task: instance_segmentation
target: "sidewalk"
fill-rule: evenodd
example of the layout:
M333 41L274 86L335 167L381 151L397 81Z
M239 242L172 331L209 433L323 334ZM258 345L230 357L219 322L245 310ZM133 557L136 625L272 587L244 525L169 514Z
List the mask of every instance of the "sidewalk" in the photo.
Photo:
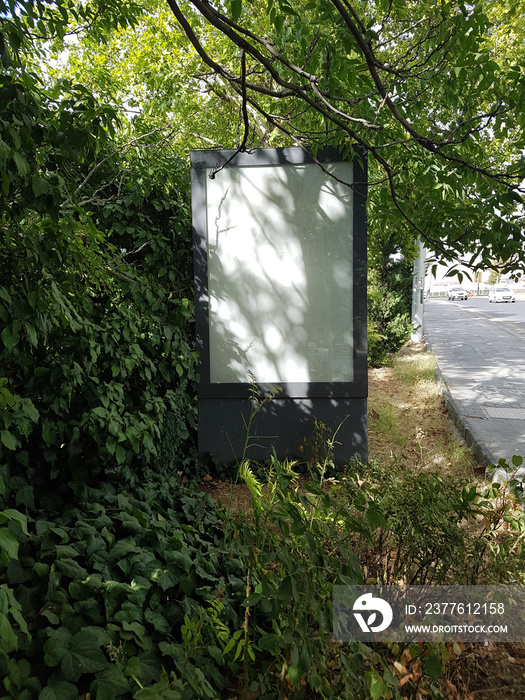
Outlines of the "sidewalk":
M525 329L522 325L511 323L502 319L492 321L479 309L469 309L467 305L441 300L431 300L425 304L423 326L425 342L431 351L437 356L439 377L444 385L444 393L447 404L459 425L463 427L465 440L473 447L476 459L483 465L496 464L501 458L510 462L513 455L525 456ZM519 470L525 477L525 466Z

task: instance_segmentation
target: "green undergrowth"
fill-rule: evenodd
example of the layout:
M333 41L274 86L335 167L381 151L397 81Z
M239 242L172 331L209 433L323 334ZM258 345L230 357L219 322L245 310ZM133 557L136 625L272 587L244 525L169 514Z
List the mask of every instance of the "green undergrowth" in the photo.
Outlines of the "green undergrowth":
M178 478L149 471L125 474L125 481L76 487L67 503L40 492L28 518L10 505L20 483L3 470L3 514L0 519L0 657L1 697L25 700L159 698L170 700L200 698L412 698L423 688L432 697L441 697L440 679L450 652L444 644L392 645L340 644L332 640L332 593L334 584L381 583L493 583L522 582L524 524L519 483L510 478L507 487L494 486L484 492L431 474L413 474L399 466L394 473L377 462L353 465L336 479L320 468L317 477L299 487L294 463L272 460L264 472L245 461L239 470L253 497L250 513L234 513L215 506L209 497L181 484ZM424 669L417 682L400 678L395 665L403 653Z

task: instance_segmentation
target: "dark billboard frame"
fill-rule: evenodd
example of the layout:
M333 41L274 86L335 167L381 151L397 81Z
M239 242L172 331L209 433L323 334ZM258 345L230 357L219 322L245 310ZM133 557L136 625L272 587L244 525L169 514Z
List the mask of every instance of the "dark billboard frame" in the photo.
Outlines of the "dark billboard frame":
M199 412L199 444L202 432L211 432L216 429L202 424L203 419L207 424L215 406L228 413L230 406L247 405L254 385L249 382L227 382L213 383L210 379L210 302L208 282L208 233L206 187L206 178L211 175L220 178L221 168L255 167L316 164L322 167L331 163L353 163L353 180L351 186L353 193L352 222L353 270L352 284L353 296L353 358L353 381L309 382L277 382L282 390L278 397L282 405L295 400L309 400L314 402L314 408L327 406L326 400L331 400L335 410L357 412L359 425L366 427L366 417L361 416L366 409L366 398L368 394L367 369L367 236L366 201L367 192L366 155L359 150L351 161L341 156L336 150L329 148L316 152L315 157L300 147L257 149L251 152L241 153L234 150L208 151L192 151L191 156L191 179L195 296L196 344L200 356L198 370L200 378L198 386ZM367 456L367 435L358 440L364 447L357 451L360 458ZM256 383L262 393L273 391L275 384ZM219 450L218 459L225 459L224 451Z

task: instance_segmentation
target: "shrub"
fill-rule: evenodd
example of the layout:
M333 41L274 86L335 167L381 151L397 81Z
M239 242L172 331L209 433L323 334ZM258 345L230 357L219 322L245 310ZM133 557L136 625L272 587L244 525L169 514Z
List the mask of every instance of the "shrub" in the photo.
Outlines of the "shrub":
M384 364L389 354L394 353L407 341L414 330L410 320L411 314L411 270L406 261L391 263L382 270L369 269L368 286L368 361L370 366L380 366Z
M96 477L134 463L150 463L154 457L183 469L194 454L196 411L195 389L196 363L192 334L191 253L187 171L169 150L155 154L154 143L140 141L133 154L123 155L112 135L112 116L85 91L65 84L51 98L29 74L23 82L9 75L0 88L0 100L4 109L0 130L11 146L2 152L5 168L0 200L0 385L17 398L10 410L10 426L3 426L0 463L7 463L12 471L29 469L33 485L42 486L55 479ZM11 137L19 129L20 137Z
M373 460L369 465L353 464L343 481L342 494L353 505L364 498L379 511L384 521L380 531L374 537L373 543L358 537L354 542L366 575L381 583L392 584L402 580L411 585L476 584L502 584L523 580L523 561L525 553L521 538L525 528L525 519L522 512L523 495L517 484L510 479L513 489L509 491L498 484L485 489L434 473L414 473L400 462L387 466ZM513 462L520 462L521 458L515 457Z

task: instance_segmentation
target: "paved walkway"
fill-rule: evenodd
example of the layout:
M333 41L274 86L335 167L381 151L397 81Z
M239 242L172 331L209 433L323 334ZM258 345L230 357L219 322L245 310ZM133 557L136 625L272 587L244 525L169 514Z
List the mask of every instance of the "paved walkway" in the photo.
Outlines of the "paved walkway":
M473 446L476 458L484 465L495 464L502 458L510 462L513 455L525 456L525 329L522 324L514 324L502 319L492 320L481 310L469 309L467 305L443 300L431 300L425 304L423 326L425 341L430 350L436 354L438 361L438 369L445 386L445 395L449 408L463 427L466 441ZM525 475L525 465L519 475Z

